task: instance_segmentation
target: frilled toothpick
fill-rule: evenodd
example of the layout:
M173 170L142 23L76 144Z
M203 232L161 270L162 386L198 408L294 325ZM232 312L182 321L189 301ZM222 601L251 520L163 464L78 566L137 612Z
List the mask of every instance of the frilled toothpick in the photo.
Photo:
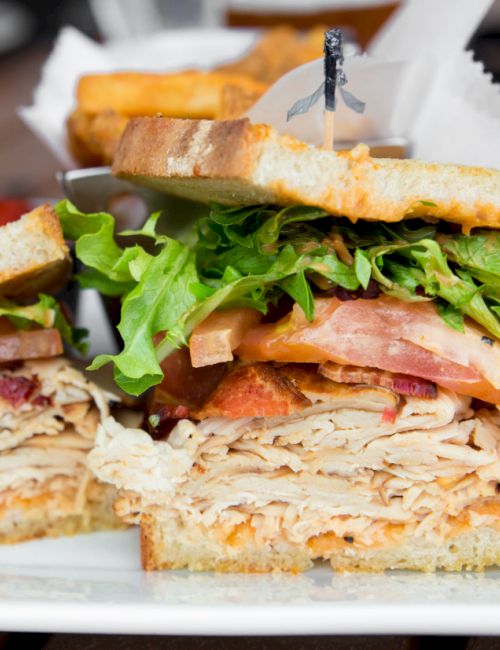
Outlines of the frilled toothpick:
M333 149L334 141L334 120L336 105L336 91L338 87L343 100L348 107L358 113L363 113L366 104L358 99L344 88L347 82L347 78L341 67L344 61L342 43L342 33L340 29L335 28L325 32L324 47L324 66L325 80L315 92L308 96L297 101L289 110L287 114L287 122L296 115L305 113L324 95L325 104L324 119L324 148Z

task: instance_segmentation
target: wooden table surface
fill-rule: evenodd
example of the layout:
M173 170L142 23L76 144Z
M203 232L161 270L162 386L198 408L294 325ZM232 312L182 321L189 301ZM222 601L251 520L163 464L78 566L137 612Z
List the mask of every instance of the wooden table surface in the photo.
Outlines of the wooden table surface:
M500 650L500 638L430 637L367 637L363 636L331 637L257 637L235 638L124 636L9 633L0 633L0 650L65 650L69 648L73 650L147 650L155 648L161 650L331 650L435 650ZM0 196L60 197L60 189L55 178L59 165L51 154L22 123L15 113L17 106L30 103L32 92L40 76L40 68L50 49L50 44L39 44L19 53L0 58L0 87L3 91L0 106Z
M171 637L110 635L56 634L6 634L0 634L0 650L164 650L500 650L500 638L483 637L479 638L451 637L396 637L382 636L282 637Z

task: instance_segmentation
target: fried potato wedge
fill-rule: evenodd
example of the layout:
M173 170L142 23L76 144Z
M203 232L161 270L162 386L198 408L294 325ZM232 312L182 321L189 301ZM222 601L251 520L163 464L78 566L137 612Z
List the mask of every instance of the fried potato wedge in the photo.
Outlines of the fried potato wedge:
M236 119L243 116L256 102L262 94L262 91L249 90L233 84L228 84L222 88L221 102L216 119L221 119L225 120L232 119Z
M251 50L240 59L232 63L218 67L217 71L235 74L246 75L267 84L271 84L293 68L322 56L325 28L319 26L304 33L287 26L280 26L265 32L263 36Z
M72 155L78 163L84 167L89 167L103 164L103 159L101 154L94 151L90 148L88 135L91 122L93 117L85 114L80 109L75 109L68 117L66 121L66 130L68 147Z
M118 143L129 119L128 117L111 110L106 110L96 115L90 115L83 113L80 109L76 109L68 118L67 123L68 144L72 154L83 166L88 166L111 163Z
M163 74L136 72L126 72L86 75L80 78L77 89L78 108L87 115L96 115L106 110L112 110L124 116L150 116L160 113L170 117L187 118L201 118L214 119L219 113L223 88L229 84L240 88L247 93L262 93L266 87L263 83L242 75L219 72L186 71L172 74Z

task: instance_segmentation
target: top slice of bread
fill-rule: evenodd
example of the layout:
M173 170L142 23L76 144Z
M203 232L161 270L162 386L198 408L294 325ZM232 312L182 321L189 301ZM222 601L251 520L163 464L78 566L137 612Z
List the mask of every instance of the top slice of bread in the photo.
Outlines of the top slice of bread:
M252 125L248 119L228 121L186 120L158 117L131 119L122 137L113 164L113 174L164 192L203 202L213 201L237 205L271 203L283 205L298 204L317 206L336 216L345 216L354 221L359 219L394 222L409 216L425 216L438 218L461 224L465 231L481 226L500 228L500 171L489 169L423 162L416 160L374 159L365 144L347 152L336 152L314 147L287 136L279 135L272 127L265 125Z
M22 216L19 220L0 226L0 297L35 298L39 292L56 290L65 285L71 266L68 247L66 246L58 217L50 205L45 204Z

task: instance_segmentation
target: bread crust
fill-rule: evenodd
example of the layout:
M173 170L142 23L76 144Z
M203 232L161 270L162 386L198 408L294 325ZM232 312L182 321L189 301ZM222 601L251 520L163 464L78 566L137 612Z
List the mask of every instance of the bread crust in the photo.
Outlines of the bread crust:
M359 145L351 151L338 153L313 147L288 136L281 136L271 127L264 125L252 125L248 119L228 121L186 120L157 117L131 119L118 146L113 165L113 174L168 193L203 202L213 201L237 205L271 202L284 205L301 204L321 207L334 216L345 216L354 221L360 219L393 222L412 216L437 218L461 224L466 232L476 226L500 228L500 171L471 167L430 163L414 160L373 159L365 145Z
M0 295L8 297L35 297L39 292L57 290L65 284L71 268L69 250L64 240L60 222L53 208L48 204L43 204L19 219L0 228Z
M252 151L251 153L252 133L248 120L241 120L212 122L204 120L181 120L165 118L139 118L130 120L116 152L113 164L113 172L119 175L143 177L145 184L149 178L153 186L156 180L170 177L223 178L245 178L251 173Z

